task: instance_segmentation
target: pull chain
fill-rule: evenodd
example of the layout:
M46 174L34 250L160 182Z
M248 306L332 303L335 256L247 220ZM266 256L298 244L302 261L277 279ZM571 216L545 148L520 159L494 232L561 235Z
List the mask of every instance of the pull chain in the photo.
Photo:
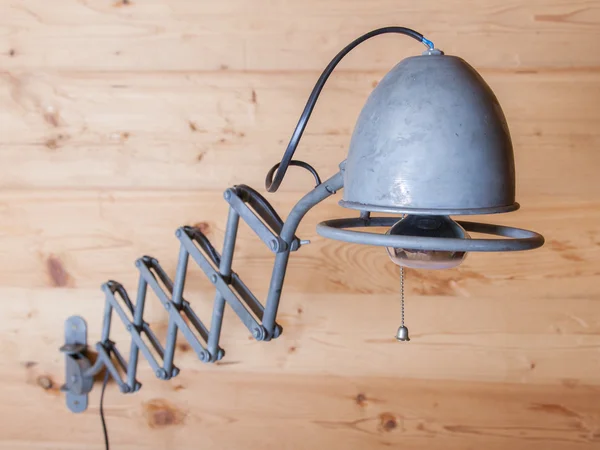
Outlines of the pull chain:
M405 304L404 281L404 268L400 265L400 286L401 308L401 325L398 329L396 337L397 341L410 341L409 335L408 333L408 329L405 325Z
M404 268L400 266L400 281L401 303L401 326L404 327L404 323L405 311L404 312L405 304L404 283Z

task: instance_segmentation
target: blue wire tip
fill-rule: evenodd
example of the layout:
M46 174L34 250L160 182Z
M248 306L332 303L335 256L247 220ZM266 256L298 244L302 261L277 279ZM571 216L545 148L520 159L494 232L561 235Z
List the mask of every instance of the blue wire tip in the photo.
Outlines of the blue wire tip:
M434 49L435 47L433 42L429 40L424 37L422 39L422 43L429 47L429 49Z

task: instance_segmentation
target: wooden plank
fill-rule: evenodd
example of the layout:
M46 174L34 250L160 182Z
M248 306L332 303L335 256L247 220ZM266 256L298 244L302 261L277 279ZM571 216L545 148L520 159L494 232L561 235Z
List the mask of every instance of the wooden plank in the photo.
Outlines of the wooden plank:
M399 302L397 294L327 294L286 292L281 305L279 319L285 331L279 339L266 343L254 341L236 316L229 310L226 315L221 344L226 352L225 360L210 368L200 362L185 341L179 340L175 364L185 373L240 374L304 375L311 376L385 377L439 381L443 380L559 386L567 384L600 385L597 375L600 365L600 319L598 298L551 298L533 299L528 295L513 295L500 299L489 296L448 298L443 296L408 296L407 323L412 331L410 344L400 344L394 338L399 322ZM3 320L0 330L4 362L2 380L24 374L23 366L32 360L56 383L60 382L64 368L61 354L57 350L61 345L63 322L70 315L81 315L88 320L90 342L96 342L100 337L104 297L98 289L16 289L2 288L0 292L7 301L0 303ZM145 318L162 341L166 340L167 314L155 298L149 296ZM209 319L215 291L190 289L185 295L201 318ZM130 338L116 316L113 321L111 337L124 354L128 354ZM140 380L144 383L153 379L154 375L145 361L140 361ZM197 396L201 399L204 386L199 385Z
M217 247L221 246L227 213L227 204L218 193L102 191L4 191L0 196L3 209L0 215L0 247L6 256L0 259L0 285L29 287L60 286L95 287L113 277L132 287L136 285L135 259L145 254L157 257L169 273L174 274L179 244L173 234L177 227L187 224L200 224ZM537 230L546 235L549 245L533 252L486 254L472 254L459 269L446 271L415 271L407 287L415 293L460 296L496 295L501 298L512 292L526 292L535 298L558 295L562 297L597 296L600 292L595 279L599 272L600 206L596 203L558 203L558 197L544 202L542 198L516 213L486 218L504 224ZM351 212L337 206L332 198L306 216L298 234L314 243L293 254L286 289L294 292L397 293L397 268L390 263L383 249L327 240L316 236L315 224L325 219L352 216ZM236 249L235 268L241 275L266 289L273 264L273 254L243 225ZM284 217L301 195L281 193L274 196L274 206ZM190 279L191 287L208 286L198 273ZM503 287L494 294L494 287Z
M598 411L593 402L598 397L598 391L584 386L558 388L505 385L446 383L434 384L402 379L327 377L237 376L198 373L190 377L183 376L178 391L153 384L154 396L138 394L134 397L121 395L109 388L106 411L112 446L126 449L159 448L193 449L200 444L209 449L240 448L253 445L268 449L283 448L320 448L324 446L355 449L406 446L417 449L514 448L550 449L598 448ZM64 449L101 448L100 422L95 409L84 415L72 416L65 412L60 397L17 379L9 382L5 397L10 404L28 402L12 419L17 425L7 430L2 448L59 448ZM196 384L208 394L194 402L189 394ZM52 427L44 419L48 413L59 419ZM33 430L25 425L29 420L41 424ZM17 397L17 387L29 395Z
M81 188L223 189L241 181L261 188L267 170L280 158L315 78L315 74L230 74L217 77L211 74L182 75L78 73L55 75L43 73L32 75L0 75L0 186L8 188ZM526 201L532 196L564 196L576 200L600 198L600 184L587 182L595 177L600 155L596 150L600 138L596 125L600 120L600 74L514 74L483 72L503 104L512 131L516 154L519 200ZM317 107L297 155L315 165L324 177L330 175L345 156L354 122L369 92L380 77L380 73L341 73L332 79ZM302 171L293 170L281 189L306 190L310 177ZM566 177L564 173L577 173L578 177Z
M400 345L392 338L399 323L398 269L389 262L384 250L320 239L314 225L323 219L353 215L331 199L309 213L298 234L314 242L292 256L279 316L285 334L270 343L255 343L232 312L226 314L222 343L228 354L219 365L203 365L180 339L176 359L182 375L167 383L158 381L143 361L139 369L144 388L134 396L122 395L109 383L106 409L113 448L300 449L308 448L513 449L591 449L600 447L600 282L600 185L597 180L600 109L599 9L593 0L478 1L318 0L142 1L0 1L0 399L0 449L104 449L98 415L99 385L94 388L88 413L76 417L67 411L58 388L63 379L62 328L65 317L79 313L88 320L90 342L99 338L104 298L98 287L109 278L120 280L134 293L137 282L134 260L145 253L157 257L170 275L174 274L178 247L173 231L182 224L199 224L219 248L222 241L227 209L220 192L241 181L261 189L267 169L278 161L316 78L335 53L358 35L378 26L402 24L422 31L448 53L460 55L478 69L494 89L506 113L515 144L520 212L478 219L538 230L548 239L542 250L512 254L471 254L459 269L446 271L408 271L406 311L412 342ZM370 91L393 64L423 48L405 38L386 36L367 42L346 58L325 88L298 154L327 177L346 153L355 120ZM261 298L265 297L274 256L245 227L241 228L233 267ZM312 184L307 174L293 169L279 194L267 196L283 216ZM204 320L211 316L213 287L193 268L185 295ZM146 318L163 340L168 326L163 308L150 296ZM129 337L115 319L112 337L127 354Z
M5 70L35 70L41 67L56 70L134 70L138 71L259 70L321 70L340 49L356 37L374 28L393 24L410 26L423 32L449 53L462 55L482 66L491 67L540 69L562 67L564 62L573 67L582 68L597 67L600 63L593 44L600 38L600 14L593 1L579 0L568 2L540 0L530 2L490 0L474 4L463 0L439 1L429 0L415 4L390 0L321 2L312 0L296 4L287 1L239 0L218 5L207 1L132 1L82 2L56 1L50 9L45 0L29 0L17 3L5 2L0 6L0 34L3 40L2 64ZM382 37L370 42L344 62L345 67L361 69L367 63L372 67L384 68L395 62L389 55L405 56L419 52L422 47L406 38Z
M105 407L112 446L126 449L159 448L194 448L223 449L247 447L276 448L320 448L324 446L355 449L406 446L417 449L514 448L550 449L597 448L599 440L600 414L598 407L599 389L570 379L560 386L444 381L435 383L407 378L402 371L390 377L356 376L345 374L305 373L301 375L225 371L225 366L206 366L194 371L183 371L178 378L166 383L146 378L144 389L132 396L120 395L113 384L109 384ZM98 404L99 384L91 394L91 407L87 413L75 416L67 412L48 366L40 362L30 361L24 365L0 366L3 382L0 387L3 402L0 417L12 426L3 428L0 447L7 449L60 449L102 448ZM364 365L363 357L349 357L358 365ZM36 356L50 357L40 352Z

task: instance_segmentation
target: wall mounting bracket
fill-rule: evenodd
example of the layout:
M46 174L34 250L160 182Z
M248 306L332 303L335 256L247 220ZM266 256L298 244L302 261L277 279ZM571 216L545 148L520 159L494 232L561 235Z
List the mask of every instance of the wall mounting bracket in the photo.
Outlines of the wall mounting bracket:
M66 402L67 406L72 412L77 413L85 411L88 404L88 394L91 390L93 385L93 376L86 373L91 367L91 363L89 359L86 355L87 345L87 325L84 319L79 316L71 316L65 322L65 344L59 349L65 356L65 367L66 379L65 383L60 390L66 393Z

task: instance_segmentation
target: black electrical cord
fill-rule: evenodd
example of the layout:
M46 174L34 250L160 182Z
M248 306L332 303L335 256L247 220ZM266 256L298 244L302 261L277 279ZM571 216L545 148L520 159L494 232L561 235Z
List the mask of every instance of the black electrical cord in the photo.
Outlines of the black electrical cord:
M109 441L107 428L104 413L103 404L105 392L109 377L109 373L107 368L105 368L105 372L100 398L99 409L102 426L104 436L105 446L105 450L109 450Z
M288 166L298 166L303 168L310 172L313 176L315 180L317 186L322 183L320 177L317 172L312 166L307 163L303 161L295 160L290 160ZM272 180L275 172L281 165L283 161L274 165L269 171L267 175L267 180ZM268 192L274 192L273 190Z
M266 177L265 184L267 192L276 192L284 178L288 168L291 165L299 166L309 170L317 180L319 176L312 167L303 161L292 160L293 156L317 101L319 95L323 88L325 83L337 65L343 58L347 54L358 45L370 38L379 35L387 33L394 33L406 35L424 44L430 48L434 47L432 42L427 39L421 34L411 29L403 27L392 26L376 29L365 34L354 40L339 52L330 62L320 76L311 93L290 140L280 163L271 168Z

